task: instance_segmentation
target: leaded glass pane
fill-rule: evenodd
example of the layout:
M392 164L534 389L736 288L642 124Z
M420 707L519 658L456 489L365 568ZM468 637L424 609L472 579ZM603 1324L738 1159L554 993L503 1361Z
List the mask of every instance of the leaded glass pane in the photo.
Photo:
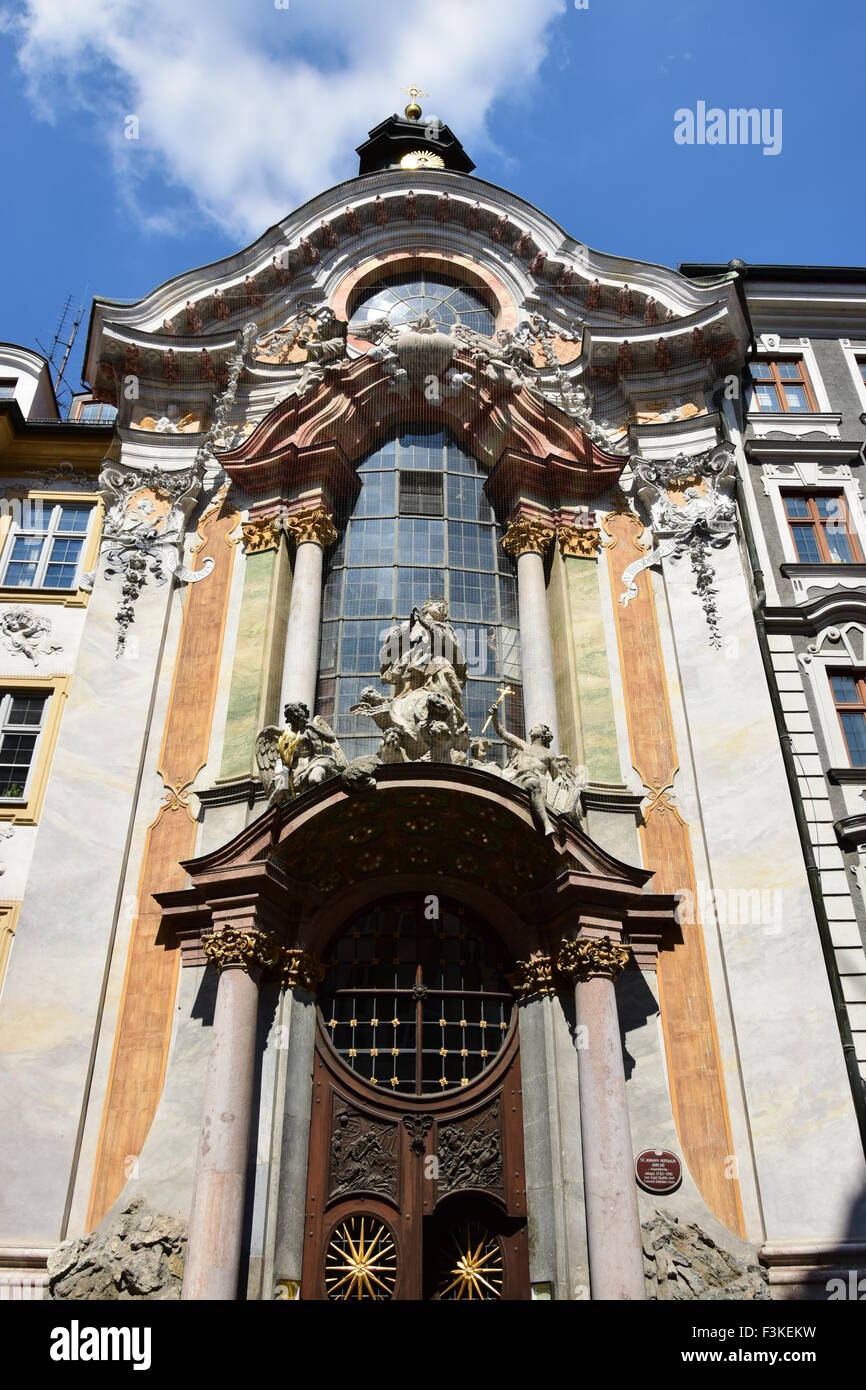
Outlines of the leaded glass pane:
M472 523L448 522L449 563L452 568L465 568L493 570L495 566L492 528Z
M445 555L445 535L443 522L405 518L401 518L399 527L398 550L398 564L423 565L440 565L444 563Z
M455 323L465 323L483 335L492 336L495 326L494 316L481 295L473 289L441 277L407 280L395 276L391 281L370 289L355 307L348 330L372 319L387 319L391 324L409 323L425 312L446 331Z
M347 573L343 610L346 617L375 616L389 618L393 611L394 571L392 567L350 569Z
M487 473L446 432L409 431L373 452L359 467L361 489L338 545L333 548L323 599L319 707L337 733L348 756L375 751L382 737L369 718L350 715L364 685L378 687L379 650L386 630L433 594L446 597L457 637L466 657L470 688L466 696L467 716L474 733L478 735L503 679L514 688L504 707L508 729L523 731L515 569L499 544L501 534L483 489ZM494 755L502 763L506 751L494 737ZM439 519L444 508L452 520Z

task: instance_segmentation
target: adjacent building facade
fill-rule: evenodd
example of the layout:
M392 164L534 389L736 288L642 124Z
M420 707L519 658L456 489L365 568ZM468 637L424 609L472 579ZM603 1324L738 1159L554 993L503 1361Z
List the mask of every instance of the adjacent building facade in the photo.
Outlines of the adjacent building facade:
M45 363L19 348L0 348L0 735L3 948L0 952L0 1258L7 1287L50 1279L54 1295L233 1298L636 1299L700 1294L825 1298L866 1253L864 858L866 851L866 528L861 491L866 400L866 273L741 265L662 267L591 251L518 196L483 182L453 132L412 105L369 132L357 177L319 195L236 256L178 277L134 304L94 301L84 371L91 390L60 423ZM153 1257L92 1271L101 1233L161 1221ZM696 1226L723 1252L709 1272L692 1253ZM687 1263L672 1271L659 1253L672 1231Z

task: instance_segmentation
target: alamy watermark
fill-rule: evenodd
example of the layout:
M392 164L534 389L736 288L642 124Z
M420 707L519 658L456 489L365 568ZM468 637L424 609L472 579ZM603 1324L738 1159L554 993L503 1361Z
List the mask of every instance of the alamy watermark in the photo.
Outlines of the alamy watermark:
M761 145L763 155L777 156L782 150L782 108L728 108L708 107L705 101L699 100L694 111L689 108L678 108L674 114L674 141L681 145Z

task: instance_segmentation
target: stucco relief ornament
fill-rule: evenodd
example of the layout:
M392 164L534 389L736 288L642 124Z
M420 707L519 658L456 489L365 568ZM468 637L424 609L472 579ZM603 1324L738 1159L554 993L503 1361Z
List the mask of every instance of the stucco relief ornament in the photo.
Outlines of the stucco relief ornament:
M293 347L305 351L306 355L296 379L278 395L277 399L281 401L293 396L303 398L326 380L328 374L339 371L347 359L346 322L337 319L331 307L323 306L317 309L307 308L283 330L278 330L284 337L270 342L270 334L256 344L264 349L263 360L285 361Z
M40 655L48 655L62 650L62 644L49 641L52 626L50 618L38 614L32 609L25 606L13 606L5 609L0 618L0 626L6 645L10 652L23 655L36 666Z
M213 567L213 559L207 558L200 569L192 572L179 562L179 551L187 519L201 488L202 472L195 467L172 472L157 468L139 469L121 465L103 467L100 477L100 489L107 505L102 544L106 554L105 578L121 577L121 598L116 614L118 633L116 655L123 654L130 625L134 622L136 602L149 577L160 586L172 574L183 582L197 582L208 575Z
M640 570L667 556L677 560L688 553L695 578L695 592L701 600L710 634L711 646L721 647L714 569L710 561L710 551L728 545L736 530L736 506L731 496L736 466L733 446L725 443L696 456L679 455L671 460L649 460L636 456L630 460L638 493L649 507L653 532L659 539L659 545L629 567L622 577L627 586L619 601L625 606L638 593L633 581ZM682 494L682 503L671 496L671 492Z

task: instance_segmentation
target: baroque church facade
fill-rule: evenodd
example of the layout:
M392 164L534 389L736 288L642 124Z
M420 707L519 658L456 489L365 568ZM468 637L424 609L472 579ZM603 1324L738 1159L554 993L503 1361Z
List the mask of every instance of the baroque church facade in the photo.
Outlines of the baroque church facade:
M45 362L20 347L0 346L0 891L0 1279L10 1289L29 1279L58 1298L347 1299L820 1298L866 1260L866 909L866 525L861 488L866 440L866 271L731 264L667 268L590 251L522 198L483 181L452 131L411 105L369 132L356 177L316 197L234 257L179 276L135 303L94 300L83 368L92 394L61 422Z

